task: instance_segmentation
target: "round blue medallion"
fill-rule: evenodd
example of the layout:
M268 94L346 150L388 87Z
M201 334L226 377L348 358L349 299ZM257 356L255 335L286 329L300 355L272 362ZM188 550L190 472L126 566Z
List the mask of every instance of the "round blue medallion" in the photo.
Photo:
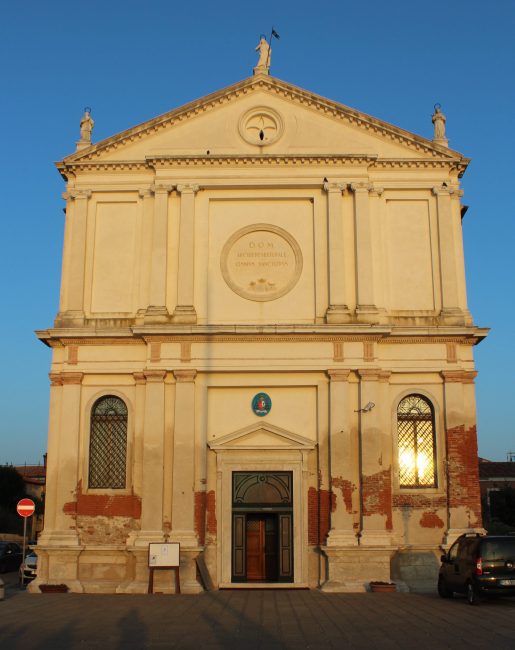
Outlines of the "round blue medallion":
M262 392L255 395L252 401L252 409L256 415L261 417L266 415L270 412L272 405L271 399L268 394Z

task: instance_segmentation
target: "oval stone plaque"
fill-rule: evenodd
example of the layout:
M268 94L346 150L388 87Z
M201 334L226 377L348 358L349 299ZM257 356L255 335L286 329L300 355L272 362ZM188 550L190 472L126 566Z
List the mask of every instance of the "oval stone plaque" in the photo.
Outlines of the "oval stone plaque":
M288 293L296 284L302 271L302 255L299 245L289 233L281 228L270 224L256 224L241 229L232 235L223 247L221 258L221 270L226 283L236 293L246 299L256 301L269 301L274 300Z

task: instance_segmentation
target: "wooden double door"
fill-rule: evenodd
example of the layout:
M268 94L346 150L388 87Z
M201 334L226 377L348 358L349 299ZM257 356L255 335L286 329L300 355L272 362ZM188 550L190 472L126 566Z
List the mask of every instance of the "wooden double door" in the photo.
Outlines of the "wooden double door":
M282 512L262 513L248 512L246 513L233 513L233 546L232 550L233 566L233 580L241 582L293 582L293 557L292 512Z

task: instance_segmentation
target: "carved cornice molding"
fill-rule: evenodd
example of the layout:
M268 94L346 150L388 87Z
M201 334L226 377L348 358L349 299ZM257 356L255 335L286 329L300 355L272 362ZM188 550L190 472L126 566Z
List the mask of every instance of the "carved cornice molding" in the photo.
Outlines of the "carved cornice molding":
M192 369L176 370L172 370L177 383L190 382L194 382L197 374L197 370Z
M355 166L364 167L368 170L383 169L440 169L446 171L458 170L461 175L466 169L466 164L461 165L446 159L379 159L375 156L363 155L301 155L253 155L189 156L185 155L177 156L165 156L157 158L149 158L145 161L137 160L115 161L78 161L59 165L58 168L65 177L67 173L81 172L81 173L109 171L121 172L126 171L152 171L158 168L209 167L288 166L323 166L342 167Z

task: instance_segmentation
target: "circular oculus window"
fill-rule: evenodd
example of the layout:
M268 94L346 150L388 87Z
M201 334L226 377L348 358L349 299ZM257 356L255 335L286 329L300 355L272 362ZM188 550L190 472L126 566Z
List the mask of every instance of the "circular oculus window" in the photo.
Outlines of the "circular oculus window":
M239 131L244 140L252 145L264 146L272 144L281 137L283 130L283 122L281 116L273 109L261 107L257 107L250 110L243 114L239 122Z
M221 260L221 271L227 285L238 295L249 300L261 302L275 300L287 294L297 283L301 274L303 263L301 249L293 237L286 231L279 227L269 224L257 224L240 229L231 236L222 249Z

